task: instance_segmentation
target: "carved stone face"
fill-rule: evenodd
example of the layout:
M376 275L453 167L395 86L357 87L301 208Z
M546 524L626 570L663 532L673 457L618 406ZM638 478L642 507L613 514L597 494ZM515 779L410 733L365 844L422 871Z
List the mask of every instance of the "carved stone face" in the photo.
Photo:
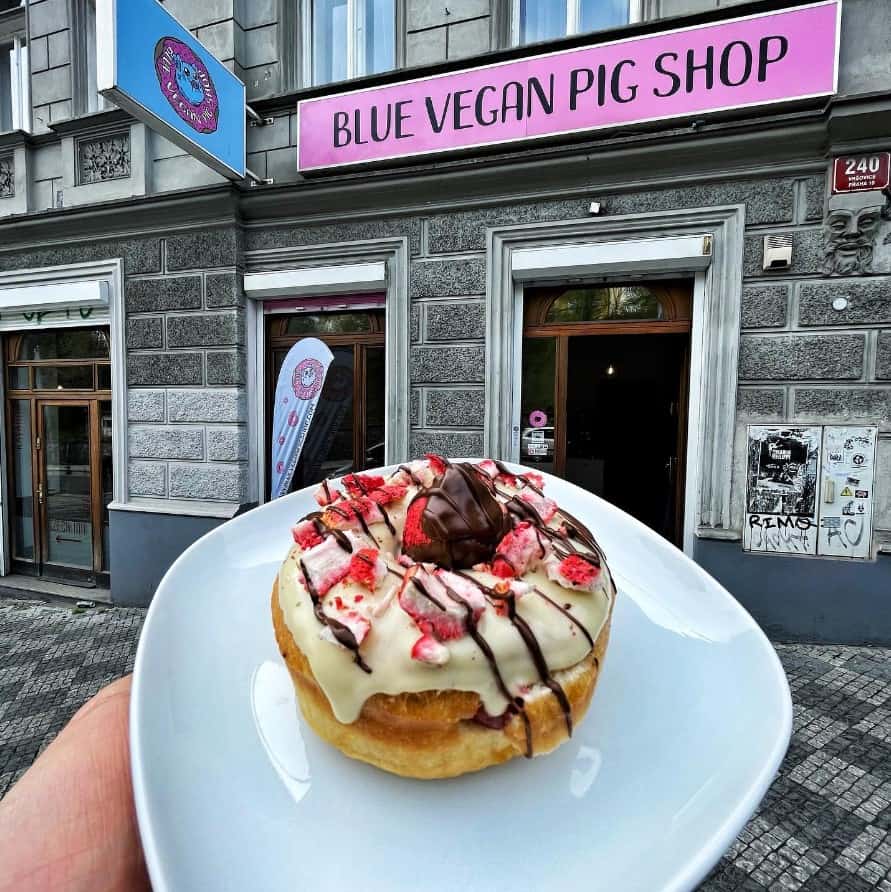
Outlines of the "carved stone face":
M824 273L831 275L860 275L872 272L872 266L876 237L882 218L880 204L859 208L838 208L830 211L825 224L824 257Z

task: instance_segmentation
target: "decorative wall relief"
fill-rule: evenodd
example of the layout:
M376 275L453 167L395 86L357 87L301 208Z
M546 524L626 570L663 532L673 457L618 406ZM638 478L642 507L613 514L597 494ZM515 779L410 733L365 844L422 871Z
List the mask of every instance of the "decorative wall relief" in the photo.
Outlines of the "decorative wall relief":
M876 191L837 195L832 197L824 226L824 250L823 273L829 276L858 276L891 272L891 194L887 189L882 192Z
M85 185L110 180L129 177L131 172L130 135L128 131L96 138L80 140L77 144L77 177L78 185Z
M15 196L15 173L14 158L11 156L0 157L0 199L11 198Z

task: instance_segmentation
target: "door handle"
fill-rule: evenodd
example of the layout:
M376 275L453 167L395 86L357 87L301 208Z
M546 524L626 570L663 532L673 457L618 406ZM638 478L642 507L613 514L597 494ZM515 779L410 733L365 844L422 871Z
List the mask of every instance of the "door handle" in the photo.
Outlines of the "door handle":
M38 502L41 506L44 502L44 495L43 484L41 481L38 485Z
M675 473L678 460L676 456L670 456L665 465L665 470L666 470L669 483L674 483L675 477Z

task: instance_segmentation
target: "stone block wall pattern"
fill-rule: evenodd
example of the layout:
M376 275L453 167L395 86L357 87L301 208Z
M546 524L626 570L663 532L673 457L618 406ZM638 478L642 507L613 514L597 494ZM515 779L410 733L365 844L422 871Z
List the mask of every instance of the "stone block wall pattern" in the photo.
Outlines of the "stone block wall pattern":
M406 0L406 64L410 66L431 63L448 59L465 58L487 52L497 44L493 40L491 17L495 0L455 0L447 3L440 0Z
M28 5L29 40L31 60L31 87L32 127L35 132L47 132L50 124L72 117L74 105L74 90L70 47L72 34L68 0L31 0ZM61 180L61 171L56 176Z
M866 424L878 423L881 431L891 431L891 387L880 388L796 387L794 391L794 416L796 420L819 422L827 418L845 422Z
M799 325L804 326L822 326L891 324L891 279L884 277L856 279L818 283L803 283L799 289L798 311ZM837 311L832 305L834 300L841 298L847 301L847 307Z
M242 236L235 226L165 233L161 241L161 264L149 273L126 276L128 416L131 423L128 446L132 468L128 476L131 497L241 503L247 496L247 420L244 298L240 271Z
M876 367L876 378L882 380L891 380L891 330L879 332L877 344Z
M818 380L857 380L863 375L864 363L865 336L854 334L821 334L808 336L788 335L766 336L745 335L741 338L739 372L742 380L783 380L792 381L804 378Z
M782 327L786 324L789 295L789 287L785 285L749 285L743 288L741 318L741 328L763 328Z
M278 98L302 86L298 0L167 0L165 5L245 83L248 101ZM411 68L464 58L470 64L485 62L487 52L508 46L508 0L405 0L399 19L402 30L396 37L398 65L407 67L406 78L413 75ZM86 97L76 95L84 44L71 11L89 0L28 0L33 130L47 140L51 137L50 125L84 114ZM840 86L842 95L883 94L889 87L885 55L891 35L891 19L882 0L851 0L843 22ZM811 174L794 185L802 199L794 218L789 214L794 200L787 183L776 183L775 196L767 196L757 178L723 187L722 196L728 202L746 201L751 226L819 221L826 195L822 178ZM274 125L248 130L249 166L262 176L274 177L276 183L297 182L295 115L279 108L274 111ZM148 158L150 190L159 193L224 184L226 180L162 138L152 134ZM715 203L711 186L692 184L616 196L612 214L677 206L676 199L701 207ZM744 0L643 0L643 19L666 19L665 27L671 27L671 17L732 6ZM58 155L51 169L40 176L29 174L33 206L39 210L55 207L67 174ZM134 186L122 179L117 198L132 195ZM60 146L61 137L40 149ZM84 115L84 129L96 126ZM0 217L12 210L0 206Z
M780 418L785 414L786 398L786 388L740 387L737 396L737 415L748 420L774 418Z

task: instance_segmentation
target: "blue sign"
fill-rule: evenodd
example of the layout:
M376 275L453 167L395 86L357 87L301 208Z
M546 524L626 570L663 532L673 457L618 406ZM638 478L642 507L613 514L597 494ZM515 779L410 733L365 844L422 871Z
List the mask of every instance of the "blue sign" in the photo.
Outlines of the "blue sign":
M217 59L156 0L97 0L97 79L100 92L137 118L223 175L235 179L244 179L246 160L245 85Z

